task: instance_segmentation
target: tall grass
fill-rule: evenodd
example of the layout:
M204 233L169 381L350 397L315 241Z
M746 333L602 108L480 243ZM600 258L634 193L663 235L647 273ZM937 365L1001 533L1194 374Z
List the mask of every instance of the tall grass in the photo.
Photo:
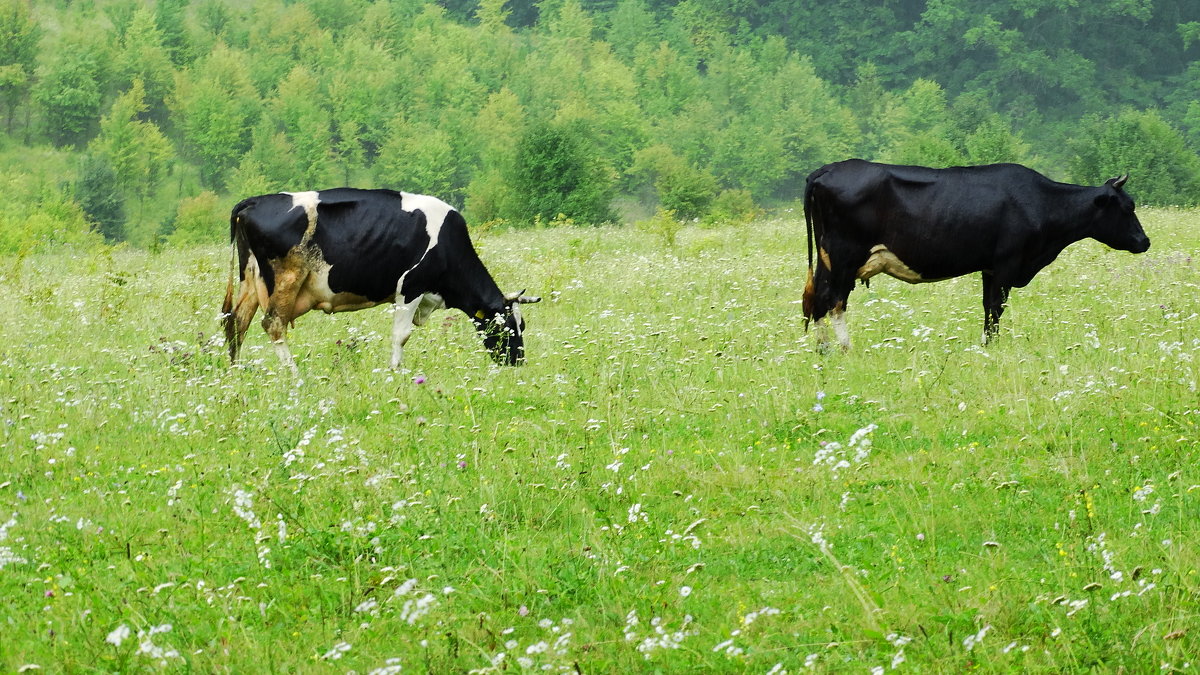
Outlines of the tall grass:
M440 313L407 344L403 372L387 371L390 318L386 310L301 317L290 336L304 381L292 381L255 325L240 365L228 368L217 332L229 252L222 247L149 254L116 248L0 262L6 301L0 309L0 593L6 598L0 669L116 670L434 672L937 671L1186 670L1200 651L1197 626L1200 411L1200 242L1195 211L1149 211L1142 216L1154 247L1141 257L1077 243L1027 288L1014 290L997 342L981 347L982 311L977 277L915 287L884 277L850 295L851 353L820 355L800 316L804 230L793 217L739 229L684 229L672 249L638 229L575 228L482 234L481 255L506 291L527 287L547 300L527 309L527 366L493 367L463 315Z

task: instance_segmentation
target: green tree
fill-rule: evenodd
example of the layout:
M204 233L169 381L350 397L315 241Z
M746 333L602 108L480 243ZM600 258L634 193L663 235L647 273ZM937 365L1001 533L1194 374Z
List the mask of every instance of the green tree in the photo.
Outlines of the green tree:
M357 34L344 39L338 47L332 65L324 74L324 86L331 110L334 150L342 166L345 183L351 183L354 172L364 167L387 138L388 126L397 109L395 97L390 95L396 84L396 62L389 49L378 43L372 43Z
M171 144L154 123L142 120L141 116L146 112L145 91L140 80L134 80L132 87L116 99L109 112L100 122L100 134L89 144L89 153L107 162L112 168L121 189L137 198L140 205L157 188L169 171L174 155Z
M132 88L135 81L140 82L140 87L144 92L145 108L142 112L148 113L160 122L166 118L166 100L174 84L174 69L161 32L157 27L153 11L145 6L134 11L114 58L114 71L117 86L122 89Z
M322 56L328 54L332 40L330 35L321 29L317 20L306 4L285 4L275 1L255 4L254 20L249 33L248 42L254 47L247 52L252 57L251 76L259 92L265 93L276 89L296 67L303 67L311 72L316 70Z
M577 0L564 0L555 12L543 11L546 17L539 25L538 46L527 55L522 71L525 76L513 85L533 118L552 120L563 128L571 127L589 135L588 143L604 156L619 173L630 166L634 150L644 144L647 134L646 119L636 103L638 86L632 70L614 56L606 43L594 40L595 26L592 17L584 11Z
M318 79L304 66L297 65L279 85L276 96L269 105L274 119L278 121L291 148L294 161L292 172L292 184L309 189L320 188L327 183L333 172L333 148L332 121L328 110L321 105L324 98L320 93Z
M73 194L90 224L103 236L106 241L115 243L125 239L124 225L125 221L124 201L121 194L118 178L112 166L103 158L89 154L84 156L79 169L78 176L73 186Z
M196 63L195 68L178 73L174 92L168 101L174 121L184 140L189 155L198 162L202 181L207 185L223 189L225 176L240 160L250 145L250 130L260 112L258 98L250 79L247 60L242 53L218 44L212 53Z
M7 129L11 132L16 108L22 101L33 83L38 44L41 33L26 0L0 0L0 98L5 104Z
M154 12L155 24L162 39L162 43L172 63L178 67L190 62L192 56L185 24L185 14L190 0L156 0Z
M450 135L430 125L422 123L410 124L400 115L391 123L388 139L380 149L375 168L377 180L383 185L406 191L433 195L451 202L460 202L459 188L465 186L455 178L459 166Z
M82 144L90 135L95 128L103 98L102 90L103 72L100 55L85 45L68 42L66 48L58 50L47 62L41 71L41 75L32 92L33 99L40 107L46 134L54 142L60 145Z
M844 91L846 106L855 112L854 118L858 126L857 141L850 150L852 155L866 159L879 159L896 134L900 124L895 113L898 103L895 95L886 89L879 69L873 62L866 62L858 68L856 81Z
M1023 163L1027 161L1029 153L1028 145L1022 141L1018 135L1013 132L1009 124L999 114L992 114L964 138L963 145L969 164L982 164L1008 162Z
M611 24L607 32L607 40L615 54L626 63L631 63L643 45L658 45L662 36L655 16L649 9L645 0L619 0L610 17Z
M298 181L295 168L297 164L294 151L285 133L279 130L275 120L263 117L253 130L250 150L242 159L228 182L229 189L236 195L249 196L270 191L312 189L314 185L307 185Z

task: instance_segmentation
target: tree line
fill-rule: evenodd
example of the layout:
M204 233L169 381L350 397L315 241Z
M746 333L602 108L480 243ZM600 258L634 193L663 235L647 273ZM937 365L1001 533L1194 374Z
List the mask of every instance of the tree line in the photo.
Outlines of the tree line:
M46 3L0 0L0 177L14 202L0 220L0 251L24 251L45 243L101 237L143 246L223 241L227 206L248 194L346 185L388 187L442 196L479 225L625 221L658 210L652 222L747 220L761 208L795 200L809 171L824 163L852 157L937 166L1013 161L1033 166L1060 180L1094 184L1129 170L1129 189L1142 203L1195 205L1200 199L1200 7L1192 0L1117 0L1094 4L1043 0L905 0L864 7L810 0L546 0L536 3L495 0L265 0L60 0Z

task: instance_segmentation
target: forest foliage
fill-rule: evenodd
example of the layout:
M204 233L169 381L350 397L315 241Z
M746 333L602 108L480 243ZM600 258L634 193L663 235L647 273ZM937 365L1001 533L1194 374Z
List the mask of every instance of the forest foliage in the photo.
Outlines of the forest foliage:
M904 0L867 8L808 0L546 0L535 4L494 0L265 0L88 0L83 2L0 0L0 177L15 204L0 226L0 251L23 252L48 243L104 239L148 246L223 241L227 206L250 194L351 185L435 194L462 208L476 224L630 221L651 216L706 221L741 218L797 198L807 174L821 164L850 157L939 166L1006 161L1026 163L1059 180L1094 184L1129 170L1129 189L1142 204L1200 204L1200 6L1192 0L1120 0L1098 4L1047 0Z

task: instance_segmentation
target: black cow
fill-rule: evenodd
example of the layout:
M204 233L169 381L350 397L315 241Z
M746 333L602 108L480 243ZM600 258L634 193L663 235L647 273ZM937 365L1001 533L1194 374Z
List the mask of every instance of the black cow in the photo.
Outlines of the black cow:
M1089 237L1115 248L1140 254L1151 245L1134 212L1134 201L1121 189L1129 176L1109 180L1099 188L1058 183L1028 168L1011 164L935 169L923 167L887 165L853 159L823 166L808 176L805 192L805 213L808 231L808 279L802 300L807 324L829 315L842 348L850 347L844 316L848 297L856 279L866 281L881 272L910 283L936 281L982 271L985 342L995 335L1011 287L1024 287L1069 244ZM814 241L819 259L814 272Z
M415 326L423 325L433 310L445 307L458 308L470 316L496 362L515 366L524 360L523 323L518 305L541 300L518 293L503 295L478 257L461 214L437 198L393 191L343 188L329 190L261 195L241 201L231 213L231 238L239 265L241 284L235 303L232 250L223 320L231 361L235 361L246 330L260 305L265 309L263 324L281 359L294 372L298 372L286 341L286 329L296 318L315 308L328 313L362 309L384 303L395 303L391 366L399 367L403 347Z

